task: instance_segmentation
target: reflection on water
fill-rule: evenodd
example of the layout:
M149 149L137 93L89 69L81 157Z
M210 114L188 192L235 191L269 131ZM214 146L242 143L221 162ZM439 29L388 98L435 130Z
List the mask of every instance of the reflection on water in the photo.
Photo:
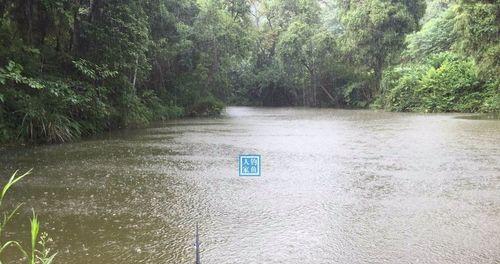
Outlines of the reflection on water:
M216 119L192 119L168 122L148 129L123 130L95 139L69 144L0 150L0 172L4 178L16 169L26 170L34 166L34 173L16 187L10 195L9 204L25 201L39 213L43 226L54 239L59 263L192 263L194 259L194 225L199 222L203 263L492 263L500 261L500 121L458 119L454 114L428 115L322 109L263 108L230 107L224 117ZM262 154L262 177L253 178L238 177L237 156L246 153ZM14 236L28 238L30 208L26 206L9 231Z
M476 120L491 120L496 121L500 120L500 113L486 113L484 114L474 114L462 116L457 116L457 118L467 119Z

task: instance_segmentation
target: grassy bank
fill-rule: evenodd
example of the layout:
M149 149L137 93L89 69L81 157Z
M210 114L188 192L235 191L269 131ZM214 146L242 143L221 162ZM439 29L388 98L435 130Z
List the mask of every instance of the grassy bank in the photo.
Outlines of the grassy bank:
M372 106L392 111L409 112L450 112L481 113L500 112L500 83L498 79L485 79L480 77L478 68L473 60L448 52L444 52L429 57L423 62L399 65L385 72L381 89L382 93Z
M82 82L42 81L30 84L28 79L27 83L18 83L12 81L3 88L0 100L0 143L51 143L72 141L84 137L119 128L144 126L153 121L171 119L189 116L207 116L220 114L224 106L222 102L211 96L194 100L186 106L180 106L161 98L149 91L142 92L137 95L124 90L118 93L108 94L98 87L89 86ZM22 77L22 67L16 64L10 64L10 68Z

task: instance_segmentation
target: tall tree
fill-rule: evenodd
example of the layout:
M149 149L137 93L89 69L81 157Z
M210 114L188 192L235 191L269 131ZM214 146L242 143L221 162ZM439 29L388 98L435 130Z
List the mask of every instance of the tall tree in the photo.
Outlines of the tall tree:
M391 64L404 47L405 35L419 29L419 20L424 15L425 7L425 1L421 0L412 1L408 0L399 0L395 1L383 0L370 0L364 1L348 0L342 2L340 6L342 10L342 20L345 30L345 45L352 57L360 64L366 66L371 76L371 82L366 88L366 100L372 100L377 94L382 76L383 71L387 65Z

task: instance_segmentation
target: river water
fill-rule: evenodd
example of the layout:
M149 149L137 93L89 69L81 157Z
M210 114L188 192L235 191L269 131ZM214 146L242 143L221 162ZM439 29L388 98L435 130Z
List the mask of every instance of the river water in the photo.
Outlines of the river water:
M229 107L223 117L212 119L187 119L162 123L150 128L123 130L75 143L32 147L0 149L0 171L4 180L16 169L26 170L33 167L33 173L17 185L7 198L9 205L27 202L8 230L8 236L27 238L32 206L39 215L43 229L53 238L52 249L58 252L55 263L194 263L194 223L200 226L202 263L486 263L500 263L500 121L465 119L455 114L409 114L351 110ZM238 177L238 154L260 154L262 158L262 177Z

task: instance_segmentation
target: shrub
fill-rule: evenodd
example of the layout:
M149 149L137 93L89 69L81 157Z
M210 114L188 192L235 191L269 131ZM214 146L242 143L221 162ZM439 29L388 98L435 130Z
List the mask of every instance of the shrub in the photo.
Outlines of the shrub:
M445 58L443 62L437 67L430 67L421 80L421 84L416 91L417 97L421 98L421 103L418 109L428 112L473 112L479 110L482 103L482 97L480 93L480 85L475 65L472 61L468 60L455 59Z
M54 82L44 82L44 88L40 90L30 90L26 91L20 90L14 90L10 92L10 99L6 106L11 111L8 117L12 123L17 124L16 131L16 137L21 140L33 142L38 142L42 141L49 142L66 142L80 137L81 133L80 124L72 117L71 112L73 106L77 104L79 100L67 85Z
M79 138L81 134L80 126L79 123L60 113L47 112L45 109L32 108L30 109L24 109L20 110L23 115L24 116L20 125L19 133L18 137L30 140L30 141L34 142L42 140L49 142L64 142L73 140Z
M152 110L153 115L153 119L158 120L163 120L181 117L184 115L184 109L181 107L175 105L171 102L167 103L163 101L152 91L146 91L141 95L141 100L146 106Z
M384 77L382 83L382 92L381 104L385 108L392 111L412 111L435 112L467 112L490 111L499 105L494 102L497 93L490 88L482 84L477 74L477 68L475 64L472 60L462 58L450 52L444 52L429 58L423 65L417 64L408 64L394 68L384 73Z
M153 118L153 112L141 101L139 97L132 93L125 92L127 93L122 93L121 97L119 101L120 102L117 108L117 117L120 121L120 126L126 126L124 127L133 126L138 126L148 124Z
M188 114L191 116L207 116L220 115L222 111L224 108L224 104L219 100L212 96L207 96L207 97L200 99L193 104L194 105L189 108Z
M385 106L388 110L395 111L413 111L420 103L420 99L415 93L416 88L420 86L420 81L425 71L425 67L414 65L410 65L408 66L398 67L384 73L383 79L381 84L383 96L381 105Z
M497 81L492 81L486 84L486 88L485 99L482 105L481 106L481 111L484 112L500 112L500 80L495 80Z

